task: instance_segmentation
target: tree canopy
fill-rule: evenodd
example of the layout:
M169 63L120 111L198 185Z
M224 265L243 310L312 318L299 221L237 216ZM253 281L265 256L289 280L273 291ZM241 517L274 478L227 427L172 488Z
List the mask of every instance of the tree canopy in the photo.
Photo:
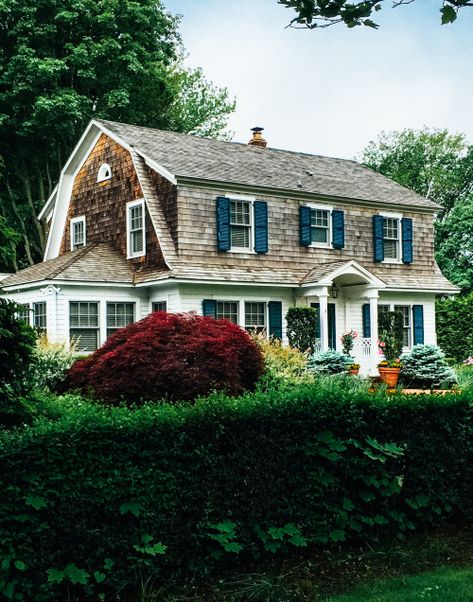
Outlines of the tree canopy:
M278 3L295 11L296 15L290 22L290 26L312 29L326 27L341 23L351 28L361 25L377 29L379 26L371 17L388 4L393 7L398 7L404 5L411 4L416 0L361 0L357 2L347 2L347 0L278 0ZM457 18L458 11L462 8L473 6L473 0L438 0L441 20L442 25L454 22Z
M223 136L229 115L234 109L234 101L230 99L227 90L213 86L200 70L189 70L183 67L183 47L178 28L179 20L167 12L159 0L0 0L0 155L4 159L0 171L0 213L21 238L17 258L12 256L7 264L0 259L0 270L32 263L41 256L45 241L44 231L36 216L55 185L62 165L90 119L96 117L208 136Z
M451 134L446 130L424 130L407 130L380 135L377 140L370 143L362 153L360 159L366 165L388 177L441 205L444 210L439 212L436 222L436 258L444 274L455 284L467 292L473 291L473 145L469 145L463 134Z

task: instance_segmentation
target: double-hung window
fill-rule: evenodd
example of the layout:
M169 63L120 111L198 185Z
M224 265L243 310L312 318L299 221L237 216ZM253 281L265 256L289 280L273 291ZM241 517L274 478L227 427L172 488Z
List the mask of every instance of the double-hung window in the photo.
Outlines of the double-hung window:
M18 304L18 308L19 308L16 315L18 320L22 321L28 324L30 324L31 320L31 313L30 306L27 302L27 304Z
M162 311L166 312L167 310L167 301L157 301L152 303L152 311L155 312Z
M329 246L330 242L330 210L324 209L311 208L310 216L311 218L311 238L312 244L318 245Z
M99 334L99 306L98 302L70 302L69 313L70 335L71 340L75 340L77 344L77 351L82 352L94 351L98 348Z
M85 246L86 242L86 223L85 216L81 216L76 218L71 219L70 225L71 247L72 251L84 246Z
M33 304L33 319L35 327L42 330L46 330L47 324L46 306L46 302L45 301L41 302L37 302Z
M395 305L394 307L394 311L402 313L403 317L403 346L409 348L411 347L411 306Z
M267 326L266 313L266 308L267 306L265 302L245 302L245 329L251 331L257 332L261 332L265 331Z
M383 222L383 238L384 260L400 260L400 221L398 218L390 217L384 217Z
M119 329L128 325L134 321L134 303L114 302L107 302L107 338Z
M129 258L139 257L145 255L145 219L144 200L140 200L127 203L127 254Z
M252 233L252 201L230 200L230 244L232 250L237 250L248 251L251 249Z
M216 306L216 319L226 319L238 325L239 319L239 303L235 301L217 301Z

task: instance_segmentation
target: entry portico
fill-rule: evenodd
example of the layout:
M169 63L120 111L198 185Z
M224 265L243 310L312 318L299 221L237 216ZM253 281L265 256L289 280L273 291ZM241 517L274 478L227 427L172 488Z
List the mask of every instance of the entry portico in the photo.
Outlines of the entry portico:
M369 304L369 336L361 336L356 339L353 352L355 359L361 366L362 373L374 373L379 360L378 347L378 305L380 294L387 286L384 282L355 261L351 260L317 268L311 271L301 284L304 299L307 304L319 307L319 331L316 343L316 348L321 351L325 351L332 347L338 349L342 348L339 339L343 332L353 329L363 335L358 316L362 317L363 306ZM334 307L334 311L329 312L329 303Z

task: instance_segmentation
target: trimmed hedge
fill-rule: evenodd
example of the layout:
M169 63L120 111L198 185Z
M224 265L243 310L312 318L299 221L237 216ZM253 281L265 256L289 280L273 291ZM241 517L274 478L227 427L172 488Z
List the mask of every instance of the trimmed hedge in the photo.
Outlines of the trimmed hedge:
M442 301L437 301L436 306L436 326L438 343L448 358L454 358L456 361L461 362L473 354L473 293L466 296L460 296Z
M34 427L0 435L0 539L2 550L0 593L35 602L94 599L124 587L137 590L140 578L160 573L198 571L201 575L228 561L243 563L264 553L283 552L297 546L312 545L323 546L347 539L368 541L444 521L456 516L473 517L473 409L468 395L401 397L369 396L349 389L350 379L330 379L327 386L302 384L292 390L257 393L235 399L217 395L190 406L145 406L138 410L96 407L66 398L62 403L73 404L57 422L45 421Z

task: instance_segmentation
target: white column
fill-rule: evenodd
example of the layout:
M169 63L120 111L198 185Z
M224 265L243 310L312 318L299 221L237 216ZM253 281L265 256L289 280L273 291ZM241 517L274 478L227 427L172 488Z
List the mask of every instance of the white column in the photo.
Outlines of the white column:
M321 350L322 352L327 351L329 346L328 337L328 291L326 290L318 294L320 311L320 328Z
M378 340L378 290L374 291L370 291L368 295L369 299L370 311L371 349L371 361L370 374L374 375L378 375L377 364L379 363Z

